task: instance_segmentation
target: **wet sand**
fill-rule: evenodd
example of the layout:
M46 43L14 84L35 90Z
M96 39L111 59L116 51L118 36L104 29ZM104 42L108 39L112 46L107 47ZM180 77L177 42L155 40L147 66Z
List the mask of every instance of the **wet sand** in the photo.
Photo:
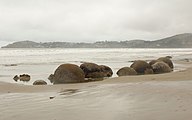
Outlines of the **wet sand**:
M189 66L185 70L164 74L152 75L130 76L107 79L103 81L75 84L54 85L40 86L31 86L0 82L0 120L34 120L61 120L65 119L70 120L141 120L191 120L192 114L192 62L181 61L177 63Z

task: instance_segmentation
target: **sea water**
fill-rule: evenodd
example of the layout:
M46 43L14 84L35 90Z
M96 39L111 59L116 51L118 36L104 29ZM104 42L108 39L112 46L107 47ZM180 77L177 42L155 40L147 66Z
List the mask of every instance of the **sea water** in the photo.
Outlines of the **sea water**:
M173 60L180 59L192 59L192 49L137 49L115 48L104 48L106 49L100 48L47 48L39 49L35 48L25 49L19 48L21 49L0 49L0 81L9 82L15 82L13 79L14 75L27 74L31 75L31 80L27 83L18 82L20 83L30 85L36 80L40 80L41 79L46 81L50 84L48 79L47 79L50 74L54 73L55 69L61 64L68 63L79 65L85 62L92 62L101 65L106 65L112 68L114 73L113 77L116 77L117 70L121 68L126 66L130 66L132 62L130 61L139 60L149 60L156 59L163 56L172 56Z

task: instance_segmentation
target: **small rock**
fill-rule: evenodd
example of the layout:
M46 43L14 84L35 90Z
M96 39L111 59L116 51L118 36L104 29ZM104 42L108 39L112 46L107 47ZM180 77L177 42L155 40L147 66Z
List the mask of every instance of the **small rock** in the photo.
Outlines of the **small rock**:
M23 74L19 76L20 81L26 82L30 81L30 75L26 74Z
M48 85L46 84L48 83L43 80L37 80L35 81L34 81L33 85Z
M55 96L51 96L48 98L52 99L56 97Z
M19 76L17 75L16 74L13 78L14 81L15 79L16 83L19 79Z

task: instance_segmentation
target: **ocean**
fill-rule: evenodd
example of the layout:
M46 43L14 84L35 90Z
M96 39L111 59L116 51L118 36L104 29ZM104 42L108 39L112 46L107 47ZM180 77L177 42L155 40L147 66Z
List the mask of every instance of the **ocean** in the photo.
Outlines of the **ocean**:
M68 49L62 48L33 48L25 49L19 48L21 49L0 49L0 81L15 83L13 79L14 75L27 74L31 75L31 79L29 83L17 82L20 84L32 85L35 80L44 80L51 84L47 78L50 74L54 73L55 69L61 64L68 63L79 65L83 62L92 62L101 65L106 65L112 68L114 73L113 77L117 76L116 74L117 70L121 68L126 66L130 66L132 62L130 61L139 60L151 60L159 58L157 57L169 56L173 56L172 60L185 59L192 59L192 49L136 49L114 48L104 48L106 49L100 48L66 48ZM175 70L182 69L183 66L175 65L176 66Z

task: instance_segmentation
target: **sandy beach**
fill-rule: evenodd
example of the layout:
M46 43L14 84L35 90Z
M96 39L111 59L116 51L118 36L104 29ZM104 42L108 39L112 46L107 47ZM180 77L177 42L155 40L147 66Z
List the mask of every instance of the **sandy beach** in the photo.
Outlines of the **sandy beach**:
M0 0L0 120L192 120L192 15L191 11L192 0L93 0Z
M175 61L179 64L187 66L185 70L177 70L179 71L164 74L129 76L112 78L101 81L85 83L73 84L51 85L41 86L23 85L11 83L0 82L0 120L17 120L15 119L24 120L34 120L32 119L41 120L45 119L48 120L61 120L65 119L76 120L113 120L174 120L190 120L192 116L191 114L192 110L192 73L192 62L180 61Z

